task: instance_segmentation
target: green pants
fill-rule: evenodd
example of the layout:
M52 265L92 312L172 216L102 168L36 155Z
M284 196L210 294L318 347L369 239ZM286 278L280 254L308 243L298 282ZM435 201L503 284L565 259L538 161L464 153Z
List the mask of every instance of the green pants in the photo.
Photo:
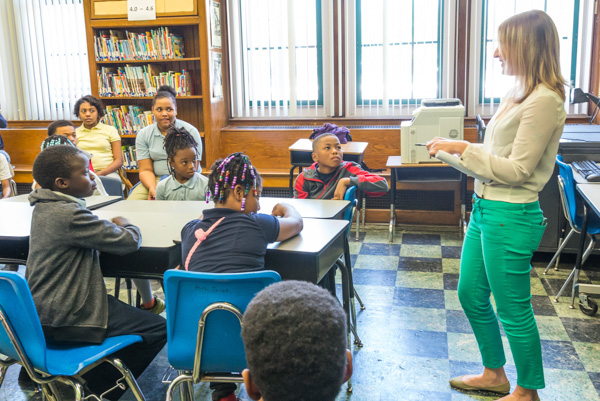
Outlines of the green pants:
M519 204L487 200L474 197L473 209L463 247L458 288L459 299L472 327L481 352L483 365L488 368L501 368L506 361L497 319L490 301L490 292L494 297L498 315L508 339L517 370L517 384L526 389L540 389L545 387L544 380L540 338L531 303L530 279L531 259L540 242L546 223L538 202Z

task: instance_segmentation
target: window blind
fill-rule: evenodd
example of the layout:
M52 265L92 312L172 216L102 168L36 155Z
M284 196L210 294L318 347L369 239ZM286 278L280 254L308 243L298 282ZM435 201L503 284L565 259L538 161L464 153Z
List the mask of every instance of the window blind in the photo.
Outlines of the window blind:
M87 53L83 7L81 0L0 0L0 84L0 105L4 116L9 120L40 120L73 119L72 109L78 98L91 92Z

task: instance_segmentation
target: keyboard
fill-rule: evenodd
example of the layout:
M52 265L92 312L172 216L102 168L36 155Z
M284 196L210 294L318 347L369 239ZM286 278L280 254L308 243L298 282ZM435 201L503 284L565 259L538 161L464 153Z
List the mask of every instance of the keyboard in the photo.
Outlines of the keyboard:
M572 165L575 170L589 182L600 182L600 166L595 162L588 160L584 160L582 161L573 161Z

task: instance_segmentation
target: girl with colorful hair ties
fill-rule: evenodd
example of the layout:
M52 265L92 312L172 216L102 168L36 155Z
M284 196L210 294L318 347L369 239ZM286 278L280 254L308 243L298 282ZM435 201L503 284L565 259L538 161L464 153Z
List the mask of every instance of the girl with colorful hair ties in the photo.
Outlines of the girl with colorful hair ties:
M222 160L218 160L213 164L209 178L207 200L213 200L216 207L204 211L201 219L191 221L182 230L182 259L184 270L215 273L231 273L264 270L264 261L267 245L273 242L285 240L298 234L303 228L302 218L291 205L283 203L276 204L270 215L259 213L260 207L259 200L262 189L262 180L257 170L253 167L249 158L241 153L235 153ZM212 397L214 401L226 401L235 400L236 384L226 383L211 383L210 387L214 390Z

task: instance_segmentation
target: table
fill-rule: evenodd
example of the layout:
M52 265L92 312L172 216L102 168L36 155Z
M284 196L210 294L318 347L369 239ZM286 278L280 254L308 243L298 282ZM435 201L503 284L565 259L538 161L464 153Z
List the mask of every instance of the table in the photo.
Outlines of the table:
M401 156L389 156L386 165L391 171L390 206L389 241L392 244L396 221L395 211L396 183L400 182L409 183L436 182L446 182L451 181L461 182L461 222L458 224L463 228L466 211L466 182L466 176L457 170L443 163L402 164L401 160Z
M100 208L122 200L122 197L118 196L90 196L83 198L86 202L86 207L90 210L92 210ZM29 194L24 194L13 197L2 199L1 198L0 202L8 202L25 203L29 204L29 199L28 201Z
M29 238L33 208L29 203L27 194L0 200L0 263L11 263L24 264L27 258L29 245ZM85 198L90 209L103 207L105 205L119 201L121 198L117 196L93 196Z
M576 186L577 192L580 194L583 201L583 213L579 247L576 262L573 280L573 294L579 293L580 305L580 309L585 313L591 315L595 314L598 308L597 302L587 296L590 294L600 294L600 285L594 284L585 284L577 283L578 275L581 268L587 233L589 209L598 216L600 216L600 186L596 183L578 183Z
M303 218L332 219L342 219L346 208L350 206L350 202L345 200L332 200L310 199L276 198L274 197L261 197L260 200L261 213L270 214L274 206L278 203L288 203L298 211Z

